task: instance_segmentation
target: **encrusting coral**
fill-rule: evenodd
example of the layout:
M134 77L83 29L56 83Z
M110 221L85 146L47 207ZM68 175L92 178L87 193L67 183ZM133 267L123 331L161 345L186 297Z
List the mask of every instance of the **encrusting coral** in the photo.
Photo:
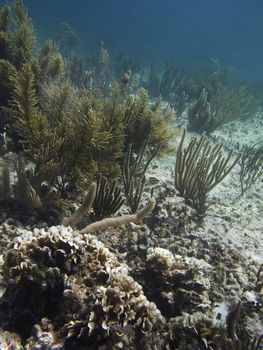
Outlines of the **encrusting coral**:
M1 344L2 349L9 349L24 350L24 348L22 344L21 339L17 334L6 331L0 330Z
M178 348L179 349L183 349L186 343L186 337L188 340L189 349L220 350L261 350L263 343L263 336L255 337L240 335L238 330L240 315L241 304L240 302L236 305L231 305L224 321L217 320L215 323L208 317L200 313L197 313L193 315L186 313L179 317L171 318L169 326L170 340L168 349ZM181 336L184 332L184 337Z
M24 350L40 349L59 350L63 350L64 348L62 340L56 339L56 332L55 332L51 323L47 318L43 318L39 323L34 325L32 335L27 341L24 347Z
M126 348L135 349L160 347L160 334L164 324L164 320L154 303L149 302L143 294L142 287L129 276L127 267L119 263L114 255L96 239L89 235L81 236L70 228L60 227L54 227L45 232L44 230L24 231L14 240L4 257L3 274L6 281L13 279L14 283L9 285L1 300L0 310L1 316L1 325L4 329L17 331L24 339L29 337L32 327L44 317L48 317L54 326L61 324L63 328L58 336L64 340L65 349L79 349L87 346L92 350L104 345L113 349ZM14 324L14 315L17 316Z
M184 312L188 312L193 313L199 311L206 311L210 309L210 303L208 295L209 285L209 281L203 275L200 269L188 260L178 255L174 255L168 250L161 248L148 249L148 254L145 262L145 266L141 269L137 277L141 282L145 293L149 300L154 301L164 316L169 318L180 315Z

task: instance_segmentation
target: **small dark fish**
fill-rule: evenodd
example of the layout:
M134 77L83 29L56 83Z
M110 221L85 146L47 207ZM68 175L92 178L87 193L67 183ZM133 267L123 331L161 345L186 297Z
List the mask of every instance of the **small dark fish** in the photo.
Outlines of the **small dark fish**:
M149 177L147 180L147 186L154 186L158 184L160 182L158 178L157 180L157 178L152 176L153 177Z

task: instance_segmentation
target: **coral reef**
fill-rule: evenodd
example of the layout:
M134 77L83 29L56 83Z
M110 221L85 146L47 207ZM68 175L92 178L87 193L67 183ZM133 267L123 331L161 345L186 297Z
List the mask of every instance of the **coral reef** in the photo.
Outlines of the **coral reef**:
M155 346L159 349L174 348L182 349L186 341L192 349L198 349L206 342L211 345L219 343L216 335L225 336L224 324L218 324L213 319L219 312L214 310L215 304L222 302L226 296L236 299L246 284L258 289L260 285L260 272L255 271L253 283L244 280L244 274L237 274L240 257L235 253L214 244L214 248L205 238L201 239L194 233L174 235L174 244L178 246L180 255L175 255L163 248L156 248L156 244L169 246L169 240L158 231L152 232L146 227L130 225L126 229L108 232L109 244L113 250L121 249L117 257L128 263L129 267L118 262L117 258L106 247L91 235L80 235L78 231L63 227L52 227L47 231L35 228L33 232L20 229L4 255L3 273L5 282L9 282L0 303L1 326L19 333L25 341L26 346L49 344L50 348L81 349L87 347L96 349L99 345L113 348L150 349ZM238 336L244 344L256 344L260 344L260 338L254 338L254 334L249 330L251 319L259 315L261 306L251 303L252 288L242 303L239 324L244 335L238 330ZM167 231L172 231L172 222L167 216L166 227ZM107 237L107 232L101 231L98 238ZM225 344L231 344L227 336ZM124 232L119 236L120 242L117 242L119 232ZM203 257L212 264L204 262ZM188 318L194 321L187 323ZM20 302L26 297L26 302ZM171 191L167 190L168 196Z
M176 60L169 59L160 73L154 66L144 68L124 52L114 57L103 41L95 52L80 56L75 51L78 39L74 29L64 22L57 37L66 59L61 53L57 44L52 39L37 43L34 27L22 0L14 0L0 8L0 256L0 349L81 350L88 349L173 350L262 350L262 306L262 187L258 186L262 177L262 113L255 114L260 93L236 77L233 67L223 67L213 58L206 66L184 72ZM243 130L237 137L242 144L236 154L230 149L236 129ZM191 130L209 134L194 138L184 129L188 124ZM240 171L225 178L238 162ZM240 182L243 196L236 198ZM188 146L184 147L185 138L190 139ZM247 142L249 132L254 142ZM183 136L177 142L176 137L180 132ZM176 149L176 163L173 169Z
M41 349L60 350L64 350L63 342L57 339L56 338L56 333L55 333L51 323L50 322L47 318L42 318L39 324L35 324L33 328L33 335L28 339L24 348L25 350L29 350L34 349L34 350Z
M0 310L1 316L1 325L4 329L17 331L24 339L29 337L34 324L40 322L43 317L48 317L54 326L59 324L63 326L61 337L63 337L65 349L79 349L87 346L91 349L97 349L100 345L115 348L127 347L136 349L160 346L160 334L164 324L164 320L154 303L149 302L143 294L142 287L129 276L127 267L119 263L114 255L96 239L90 235L80 236L77 231L63 227L52 227L47 232L37 229L33 232L28 231L20 232L19 236L14 240L4 257L3 274L6 281L15 280L8 287L1 300Z
M260 350L262 347L262 336L252 339L248 337L242 340L236 334L238 324L240 309L240 303L236 306L232 306L232 310L228 312L225 323L218 321L214 324L208 317L198 313L194 315L185 314L181 317L178 317L170 320L169 331L170 334L169 349L175 348L184 349L194 349L233 350ZM181 337L183 333L185 337Z
M145 267L140 271L141 275L138 279L142 281L142 284L144 291L149 300L154 301L164 316L170 318L181 314L184 312L194 312L210 309L210 303L208 295L209 286L209 281L202 276L201 270L189 261L178 255L174 255L168 250L160 248L148 249L148 254L145 263Z
M0 330L0 342L2 349L15 350L23 350L24 348L21 341L20 337L16 334L5 331Z

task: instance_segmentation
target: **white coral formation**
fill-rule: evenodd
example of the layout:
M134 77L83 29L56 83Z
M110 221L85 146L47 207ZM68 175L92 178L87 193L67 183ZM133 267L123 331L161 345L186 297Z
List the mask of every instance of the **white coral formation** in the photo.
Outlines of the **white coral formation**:
M167 266L167 267L172 266L172 265L174 262L174 256L169 250L162 248L158 247L156 248L151 248L148 250L147 261L154 260L158 261L163 264Z
M133 278L128 275L128 269L124 266L118 266L110 270L109 274L109 278L105 286L99 286L94 294L95 298L94 305L91 310L86 321L83 320L81 331L75 335L79 337L84 330L88 327L89 331L89 335L108 337L108 335L113 334L115 329L119 331L114 334L116 348L126 346L133 343L135 339L135 332L137 333L137 337L141 337L141 341L148 339L150 344L156 338L160 341L158 337L160 336L159 332L163 327L164 323L164 319L154 303L148 301L143 292L141 287ZM74 326L80 323L74 321L67 325L70 330L74 332Z
M26 350L38 350L42 349L55 350L62 350L64 349L63 345L61 341L60 342L56 339L56 335L51 324L49 320L45 318L43 318L39 324L34 325L33 334L28 340L26 344L23 349Z
M67 268L72 265L77 263L77 254L80 254L79 248L86 242L77 236L71 228L66 228L62 226L50 227L47 231L35 228L34 231L19 229L17 238L16 236L4 256L4 260L3 271L6 279L11 278L16 278L17 280L22 277L28 278L42 282L45 280L47 271L54 270L58 267L55 262L52 263L53 260L58 260L60 256L64 255L65 262L67 259Z
M9 331L3 331L1 328L0 331L0 349L3 350L24 350L24 347L22 346L22 342L20 338L17 334L8 332Z
M209 280L205 277L202 269L198 267L195 261L178 255L174 255L169 251L162 248L153 248L148 251L147 259L145 264L144 279L146 280L145 284L146 294L152 295L159 308L166 310L166 315L173 316L185 311L192 312L199 310L206 310L210 308L210 303L208 293L210 286Z

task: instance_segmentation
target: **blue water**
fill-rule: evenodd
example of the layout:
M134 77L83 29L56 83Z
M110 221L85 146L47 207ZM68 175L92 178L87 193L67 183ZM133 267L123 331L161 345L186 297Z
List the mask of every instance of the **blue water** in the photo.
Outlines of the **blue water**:
M116 52L120 49L125 49L141 62L158 64L166 60L167 56L174 56L185 62L201 62L211 57L219 58L221 63L235 66L240 73L251 78L263 76L263 0L257 0L103 0L25 0L41 41L57 32L61 22L66 22L76 31L80 39L76 50L82 54L87 54L98 47L98 43L103 40L110 53Z

